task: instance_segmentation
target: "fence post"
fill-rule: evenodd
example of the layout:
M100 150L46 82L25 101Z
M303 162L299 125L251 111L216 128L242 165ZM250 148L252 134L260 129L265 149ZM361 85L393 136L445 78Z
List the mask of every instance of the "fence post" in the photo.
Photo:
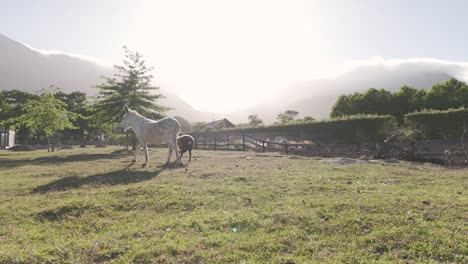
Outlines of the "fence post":
M214 150L217 150L217 139L215 134L214 139Z
M265 141L262 141L262 152L265 152Z
M206 135L204 135L204 141L203 148L206 149Z
M242 141L242 148L244 152L245 150L245 134L243 134Z
M229 149L229 134L227 134L226 147L227 152Z
M288 145L289 144L285 143L285 153L288 154Z

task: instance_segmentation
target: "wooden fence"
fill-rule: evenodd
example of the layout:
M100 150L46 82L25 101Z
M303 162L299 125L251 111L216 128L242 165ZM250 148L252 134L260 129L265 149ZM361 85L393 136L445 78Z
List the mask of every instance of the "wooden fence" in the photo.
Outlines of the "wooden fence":
M254 137L250 135L243 135L244 149L246 150L251 149L260 152L280 152L286 154L290 154L308 156L318 156L327 157L336 156L357 157L372 153L376 148L375 144L365 144L360 145L354 144L329 144L307 143L281 143Z
M365 151L369 153L376 150L375 145L371 144L357 146L356 144L322 144L300 143L281 143L272 141L268 139L262 139L258 136L254 137L254 136L245 134L241 135L199 135L195 136L195 149L238 151L253 150L259 152L278 152L282 153L309 156L354 156L352 157L363 155ZM268 135L260 135L264 137Z
M195 136L195 149L215 150L238 151L246 150L245 149L243 140L243 136L232 136L228 134L226 135L201 135Z
M241 135L218 135L199 135L195 137L195 149L238 151L253 150L259 152L278 152L286 154L290 154L306 156L337 157L348 157L352 158L367 157L372 157L376 152L380 145L374 143L358 144L330 144L308 143L283 143L275 142L270 140L271 135L258 135L254 136L245 134ZM434 140L416 141L413 145L401 146L401 148L412 148L418 156L430 159L436 159L442 161L446 159L447 150L451 151L455 157L457 156L461 159L466 158L465 152L459 150L464 149L464 145L468 145L468 141L462 142L459 140L449 140Z

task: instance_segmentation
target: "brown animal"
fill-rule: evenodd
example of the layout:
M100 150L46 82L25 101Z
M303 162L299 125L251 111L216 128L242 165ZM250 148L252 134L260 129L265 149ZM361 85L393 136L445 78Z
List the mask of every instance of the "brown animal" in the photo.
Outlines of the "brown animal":
M184 135L177 137L177 145L179 150L180 156L181 159L182 157L182 155L186 152L188 151L189 153L189 163L191 160L191 153L194 143L194 139L192 136L188 135Z

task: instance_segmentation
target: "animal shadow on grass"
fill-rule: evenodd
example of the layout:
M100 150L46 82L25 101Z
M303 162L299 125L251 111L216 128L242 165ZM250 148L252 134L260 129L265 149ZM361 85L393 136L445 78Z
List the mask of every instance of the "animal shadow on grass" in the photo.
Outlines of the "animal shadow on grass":
M156 171L132 171L123 169L125 170L114 171L106 173L98 174L93 175L85 177L71 176L59 179L49 183L37 187L33 189L32 193L44 193L54 191L61 191L71 189L76 189L86 185L115 185L136 183L149 180L153 178L158 176L163 169L159 169Z
M71 162L76 162L93 161L101 159L115 159L124 157L129 155L126 151L118 151L120 150L105 154L99 153L84 153L65 156L56 156L61 153L57 153L56 155L41 157L30 159L25 159L11 160L0 158L0 168L10 168L22 166L27 165L47 165L64 163Z

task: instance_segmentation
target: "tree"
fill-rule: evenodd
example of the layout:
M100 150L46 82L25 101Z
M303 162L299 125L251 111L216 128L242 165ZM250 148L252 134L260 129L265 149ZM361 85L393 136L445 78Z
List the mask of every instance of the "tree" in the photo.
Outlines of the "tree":
M23 105L32 100L38 100L39 96L26 92L18 90L11 90L7 91L2 91L0 92L2 99L2 109L0 112L0 119L1 125L7 129L15 127L17 138L27 143L28 138L32 135L32 131L28 128L23 125L17 123L17 119L24 113L22 109Z
M347 95L340 95L332 107L330 114L330 118L335 118L348 115L352 115L355 113L354 109L355 105L354 104L351 100L351 96Z
M404 115L411 112L422 109L426 103L426 92L423 90L419 90L405 85L398 91L392 93L383 89L377 89L371 88L363 93L356 92L349 95L343 95L338 98L332 108L330 115L333 118L344 116L362 114L367 114L392 115L402 120Z
M285 112L281 113L277 116L277 120L281 123L288 123L294 121L297 116L298 116L299 112L292 110L286 110Z
M207 129L207 123L205 122L195 122L192 127L192 131L196 132L200 132L208 130Z
M451 78L445 82L436 84L430 89L427 95L427 108L431 109L440 110L446 110L452 108L458 108L463 106L468 107L468 87L465 83L454 78Z
M259 119L257 114L252 114L248 116L249 124L253 127L255 127L264 123L263 122L260 118Z
M76 138L80 139L82 148L84 147L89 140L91 140L92 136L96 134L99 129L99 122L95 119L96 109L88 100L86 94L82 92L73 92L68 94L61 92L57 92L54 96L66 104L66 107L68 111L78 114L77 118L73 122L74 129L67 129L63 132L67 138Z
M303 119L304 122L310 122L315 121L315 118L314 118L310 116L305 116Z
M401 122L405 114L410 113L421 110L425 107L427 94L425 90L421 90L417 89L404 85L398 91L393 94L391 114L398 118Z
M0 130L4 124L5 122L6 124L6 119L9 118L10 113L11 111L10 106L8 102L5 98L5 97L1 92L0 95Z
M98 103L98 111L101 122L108 123L115 123L119 122L124 114L124 106L126 105L130 108L136 110L145 116L151 118L160 117L168 109L156 103L158 99L162 98L162 94L153 93L160 88L151 84L153 77L150 73L153 69L152 67L147 67L142 55L137 52L133 52L124 46L124 54L123 65L114 65L117 72L112 78L104 77L105 81L103 84L96 86L99 90ZM135 137L133 143L133 149L135 149Z
M73 127L72 121L76 119L77 115L71 112L66 109L66 104L55 97L53 92L49 91L45 91L38 99L29 101L22 106L22 110L24 114L17 118L17 122L25 126L34 132L41 131L46 135L48 143L48 151L50 151L50 139L57 131Z
M401 123L405 114L425 109L446 110L451 108L468 107L468 84L453 78L451 78L445 82L434 84L432 88L428 91L413 88L406 85L402 86L398 91L392 93L383 89L377 89L371 88L363 93L356 93L348 95L342 95L338 97L332 108L330 115L332 118L349 115L364 114L376 114L383 115L387 114L397 117Z
M178 116L174 116L174 120L175 119L179 122L181 126L181 130L185 132L193 130L192 129L192 125L189 121L182 117Z
M383 115L388 113L391 108L392 93L383 89L370 88L362 95L361 100L361 104L357 104L360 110L357 114L378 114Z

